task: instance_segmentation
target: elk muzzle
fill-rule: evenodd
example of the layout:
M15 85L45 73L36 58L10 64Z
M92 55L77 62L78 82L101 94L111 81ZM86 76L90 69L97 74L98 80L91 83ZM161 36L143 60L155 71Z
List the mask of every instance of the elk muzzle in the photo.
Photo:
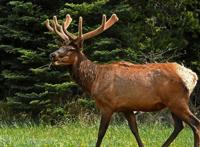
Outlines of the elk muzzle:
M49 57L51 61L55 61L57 56L58 55L54 52L50 54Z

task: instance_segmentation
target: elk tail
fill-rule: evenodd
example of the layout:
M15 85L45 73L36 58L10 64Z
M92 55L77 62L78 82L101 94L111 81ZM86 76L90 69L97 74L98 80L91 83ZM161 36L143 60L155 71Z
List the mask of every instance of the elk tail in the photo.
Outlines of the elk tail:
M198 78L197 74L190 69L185 67L186 66L180 65L178 63L177 69L177 73L180 77L184 83L189 92L189 94L190 96L193 91L197 83L198 79Z

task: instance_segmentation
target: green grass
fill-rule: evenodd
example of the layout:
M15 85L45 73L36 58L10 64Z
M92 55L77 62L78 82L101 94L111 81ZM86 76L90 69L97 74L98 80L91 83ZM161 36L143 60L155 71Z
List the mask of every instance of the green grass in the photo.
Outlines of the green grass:
M59 147L94 147L96 142L98 127L98 123L93 124L75 123L68 123L60 127L46 126L33 126L29 125L25 126L19 126L17 125L13 127L9 127L5 125L0 128L0 146L15 147ZM103 140L102 147L137 147L137 144L128 127L126 124L111 124ZM145 146L150 147L160 147L169 135L173 129L172 127L168 127L163 124L151 125L144 124L140 124L139 127L140 135L142 139ZM185 128L179 135L170 147L189 147L193 146L193 136L192 132L189 128Z

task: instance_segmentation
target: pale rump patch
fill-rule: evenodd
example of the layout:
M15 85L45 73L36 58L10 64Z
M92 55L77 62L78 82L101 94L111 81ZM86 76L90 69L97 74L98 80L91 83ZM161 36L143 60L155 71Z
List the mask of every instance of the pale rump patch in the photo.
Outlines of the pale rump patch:
M189 95L191 94L193 90L197 83L198 78L197 74L190 69L178 64L177 65L177 73L181 78L185 84L185 85L189 91Z

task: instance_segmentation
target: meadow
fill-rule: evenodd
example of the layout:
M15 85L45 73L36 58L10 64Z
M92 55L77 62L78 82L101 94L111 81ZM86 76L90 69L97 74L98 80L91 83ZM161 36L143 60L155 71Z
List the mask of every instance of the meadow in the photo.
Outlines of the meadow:
M91 147L95 146L96 141L99 122L93 123L75 123L71 122L63 125L58 126L42 125L37 126L28 124L26 125L17 125L11 126L5 125L1 125L0 130L0 146L11 147ZM126 123L114 123L110 125L108 130L103 140L102 147L137 147L137 144L133 136ZM150 124L144 123L146 124L139 124L139 132L145 146L150 147L160 147L162 144L170 134L174 127L159 123L155 124ZM193 146L193 134L190 128L186 127L178 136L170 147L188 147Z

